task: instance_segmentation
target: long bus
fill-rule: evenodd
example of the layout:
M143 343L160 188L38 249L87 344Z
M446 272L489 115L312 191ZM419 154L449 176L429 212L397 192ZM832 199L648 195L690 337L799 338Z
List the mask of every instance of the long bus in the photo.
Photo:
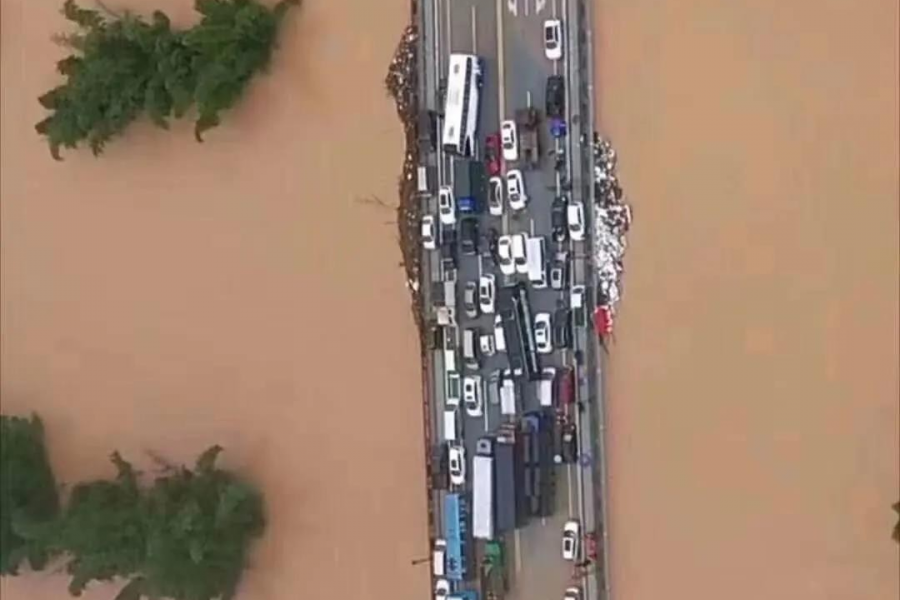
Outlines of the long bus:
M481 57L469 54L450 54L442 137L442 146L445 151L465 157L471 157L475 155L480 90L483 76Z
M469 559L467 522L468 514L468 508L466 498L456 493L449 493L444 496L444 509L445 531L447 544L446 567L446 575L448 579L455 581L464 581L467 577Z

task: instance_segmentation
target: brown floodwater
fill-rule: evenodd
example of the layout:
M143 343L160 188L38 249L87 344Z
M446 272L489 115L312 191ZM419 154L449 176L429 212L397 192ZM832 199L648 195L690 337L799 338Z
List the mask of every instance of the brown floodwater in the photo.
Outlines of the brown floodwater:
M193 141L189 123L165 132L141 123L111 145L99 161L86 152L66 152L64 163L55 163L32 127L44 115L35 98L60 80L53 67L62 52L49 37L65 27L56 2L2 0L2 91L2 410L11 413L39 412L45 420L53 466L62 481L113 475L106 456L116 448L142 468L150 468L149 451L175 461L188 461L216 442L225 446L224 462L260 485L268 502L270 528L258 545L239 597L250 600L420 598L429 587L428 566L409 563L428 554L419 354L397 242L394 210L361 200L374 197L393 205L403 156L401 128L381 80L408 18L409 0L308 2L288 17L270 73L255 80L246 98L200 146ZM66 598L64 577L45 573L1 581L2 600L46 600ZM110 4L140 9L160 7L184 24L193 17L189 0L133 0ZM85 600L110 600L114 588L101 585L85 594Z
M851 600L894 600L900 596L900 547L889 538L896 516L889 506L900 498L900 401L898 333L900 151L898 147L898 6L896 0L790 2L599 0L596 6L598 99L602 127L620 151L619 173L636 215L626 262L625 289L609 371L609 440L611 566L614 597L623 600Z

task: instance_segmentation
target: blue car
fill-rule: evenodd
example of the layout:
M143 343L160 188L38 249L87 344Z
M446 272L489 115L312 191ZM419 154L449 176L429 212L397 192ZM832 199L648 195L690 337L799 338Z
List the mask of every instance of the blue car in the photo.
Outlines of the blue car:
M458 197L457 204L458 211L463 214L474 214L480 212L479 204L476 198L471 196Z

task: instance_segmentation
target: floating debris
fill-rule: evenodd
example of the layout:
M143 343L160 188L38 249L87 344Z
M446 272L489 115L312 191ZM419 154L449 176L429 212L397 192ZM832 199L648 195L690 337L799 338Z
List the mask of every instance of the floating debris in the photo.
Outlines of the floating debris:
M422 255L419 226L421 215L421 205L417 202L416 177L419 154L417 141L418 125L418 100L417 49L418 33L414 25L410 25L404 31L389 66L385 81L385 87L395 102L397 113L404 128L406 149L401 175L398 183L399 193L397 220L401 252L407 279L406 284L412 295L414 317L419 330L422 347L425 347L423 315L420 285Z
M596 216L594 239L594 265L597 276L597 308L594 316L595 326L601 339L612 334L616 306L621 298L621 279L624 272L624 254L627 247L626 235L632 222L632 209L623 199L623 192L616 173L617 154L609 141L601 138L595 132L593 145Z

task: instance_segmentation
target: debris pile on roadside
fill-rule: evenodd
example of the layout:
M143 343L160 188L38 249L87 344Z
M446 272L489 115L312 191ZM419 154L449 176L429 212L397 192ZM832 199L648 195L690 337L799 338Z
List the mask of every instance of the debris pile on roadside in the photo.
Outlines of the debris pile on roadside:
M415 320L424 346L424 326L422 319L420 287L421 251L419 224L421 208L416 196L416 174L419 157L417 139L418 120L417 65L416 54L418 33L415 26L410 25L404 31L390 64L385 80L386 89L395 101L397 113L403 125L406 146L402 173L399 182L399 203L397 211L397 220L401 252L407 280L407 286L412 295Z
M623 259L627 244L626 234L631 224L632 216L631 208L623 199L623 192L616 174L616 152L609 141L601 138L595 132L593 144L596 215L594 238L594 265L597 276L597 308L594 315L595 327L602 340L612 334L615 311L620 298L621 280L624 270Z

